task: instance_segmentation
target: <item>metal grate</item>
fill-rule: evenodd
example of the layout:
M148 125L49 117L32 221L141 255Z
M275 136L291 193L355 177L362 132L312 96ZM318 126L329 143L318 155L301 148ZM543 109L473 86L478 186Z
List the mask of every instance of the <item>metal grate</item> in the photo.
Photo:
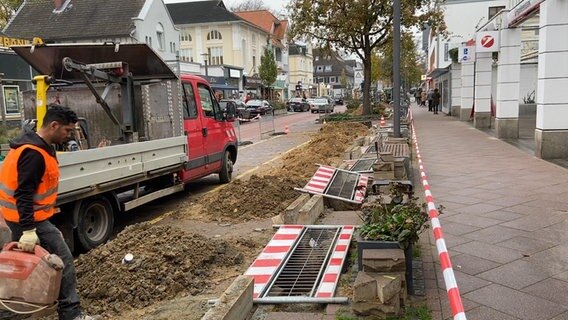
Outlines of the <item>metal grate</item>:
M350 171L357 172L363 172L372 171L372 167L373 165L376 161L376 159L360 159L351 167Z
M328 195L333 196L349 199L353 199L354 192L356 188L358 181L359 176L358 174L346 171L337 171L335 176L329 186L325 193Z
M290 256L266 292L265 297L270 297L313 296L321 279L322 272L323 273L339 231L341 227L332 227L328 228L307 228Z
M376 145L374 144L370 145L369 148L364 152L367 153L376 153L377 151Z
M409 149L407 144L393 143L395 144L387 143L383 145L383 152L392 153L394 157L408 157L409 152L408 151Z

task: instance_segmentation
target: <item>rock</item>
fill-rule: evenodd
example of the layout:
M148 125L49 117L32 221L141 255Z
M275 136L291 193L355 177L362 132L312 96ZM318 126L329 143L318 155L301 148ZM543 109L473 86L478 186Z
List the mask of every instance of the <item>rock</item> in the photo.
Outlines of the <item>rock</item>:
M365 272L360 271L362 272L358 272L356 279L353 286L353 301L357 302L368 301L374 301L377 297L377 283L376 279L372 277Z
M399 295L402 289L402 281L400 276L395 274L390 275L374 275L373 278L375 278L377 282L377 295L379 299L383 304L390 300L396 295Z
M362 257L363 271L372 272L382 272L405 271L406 269L404 251L401 249L364 249Z
M358 315L371 316L376 316L382 318L396 316L400 315L401 308L400 307L400 299L399 295L395 295L391 300L384 304L378 300L371 301L353 302L352 306L352 310Z

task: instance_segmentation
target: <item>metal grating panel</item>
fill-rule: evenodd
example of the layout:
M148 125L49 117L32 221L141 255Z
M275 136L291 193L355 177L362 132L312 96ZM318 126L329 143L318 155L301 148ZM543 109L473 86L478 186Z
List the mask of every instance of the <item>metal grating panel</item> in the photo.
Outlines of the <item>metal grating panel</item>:
M350 171L357 172L361 172L372 171L372 168L373 164L377 161L374 159L359 159L350 169Z
M407 144L395 143L387 143L383 145L383 152L392 153L394 157L408 157L409 151L408 145Z
M345 171L338 171L329 186L325 193L328 195L343 198L349 199L353 199L354 192L358 182L358 175L351 172Z
M302 237L279 273L268 289L264 297L272 297L313 296L317 288L322 277L322 273L326 270L328 260L336 241L337 236L341 228L340 227L318 228L311 228L307 227Z

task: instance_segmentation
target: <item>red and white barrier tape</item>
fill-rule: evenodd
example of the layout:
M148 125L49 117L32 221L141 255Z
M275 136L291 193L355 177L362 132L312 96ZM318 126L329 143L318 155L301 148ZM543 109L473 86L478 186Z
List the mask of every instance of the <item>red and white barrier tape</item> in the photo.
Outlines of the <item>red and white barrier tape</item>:
M433 196L430 188L422 161L414 126L411 112L409 110L412 129L412 138L414 142L416 153L426 201L428 208L428 213L431 221L434 237L436 241L436 245L447 291L448 297L454 320L466 320L464 309L452 266L449 254L443 236L441 225L439 219L439 213L435 205Z

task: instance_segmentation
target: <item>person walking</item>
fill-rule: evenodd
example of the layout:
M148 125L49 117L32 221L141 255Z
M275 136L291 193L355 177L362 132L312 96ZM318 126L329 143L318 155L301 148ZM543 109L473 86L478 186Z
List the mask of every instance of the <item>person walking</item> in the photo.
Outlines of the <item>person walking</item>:
M427 95L428 105L428 111L431 112L433 111L433 90L431 89L430 88Z
M425 90L422 90L421 93L421 107L426 107L427 93Z
M422 90L421 88L417 88L414 93L415 101L417 105L420 105L421 101L421 96Z
M55 150L52 145L66 142L74 129L78 119L76 114L70 108L57 105L50 105L44 117L42 126L36 132L28 130L18 137L13 139L10 145L11 149L4 160L0 173L0 209L5 220L12 233L12 241L18 241L18 248L27 252L34 252L35 245L39 244L49 252L60 257L64 263L57 308L59 320L92 320L101 319L101 316L89 316L82 313L76 286L76 275L72 254L61 233L49 220L56 212L55 208L59 179L59 170Z
M438 109L440 101L441 96L438 89L436 88L432 94L432 96L433 110L434 114L438 114Z

